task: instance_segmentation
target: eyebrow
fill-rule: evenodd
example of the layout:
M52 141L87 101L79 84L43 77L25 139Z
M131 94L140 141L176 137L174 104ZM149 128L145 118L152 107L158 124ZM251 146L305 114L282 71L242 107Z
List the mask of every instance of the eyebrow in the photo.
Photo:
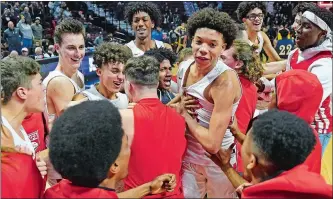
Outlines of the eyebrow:
M217 42L217 40L213 40L207 39L213 42ZM196 36L200 39L203 39L199 36Z

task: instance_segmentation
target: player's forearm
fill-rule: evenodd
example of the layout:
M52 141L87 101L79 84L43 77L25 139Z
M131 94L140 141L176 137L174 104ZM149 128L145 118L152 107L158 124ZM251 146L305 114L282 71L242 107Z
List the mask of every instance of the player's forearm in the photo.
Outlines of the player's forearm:
M229 180L232 184L235 189L237 188L241 185L245 183L248 183L244 178L239 175L237 171L236 172L230 164L228 164L226 165L221 166L221 168L225 175L227 176Z
M265 75L274 74L279 72L285 70L286 66L286 60L281 61L273 62L272 62L264 64L264 69L265 67L264 74Z
M198 141L206 151L212 154L216 154L220 148L220 144L219 144L218 140L214 139L207 128L203 127L194 119L188 114L186 114L185 119L188 129L191 133ZM224 135L220 136L223 138Z
M117 194L119 198L141 198L149 194L150 194L150 183L146 183L137 187L124 192L118 193Z

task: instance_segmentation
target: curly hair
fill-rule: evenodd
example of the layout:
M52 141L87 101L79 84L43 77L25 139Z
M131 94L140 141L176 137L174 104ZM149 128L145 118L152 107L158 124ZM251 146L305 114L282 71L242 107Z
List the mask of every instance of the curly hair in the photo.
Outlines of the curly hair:
M50 134L50 139L49 154L51 162L55 169L63 177L70 180L75 186L93 187L97 187L103 180L107 178L108 171L117 158L120 152L122 143L122 138L124 134L122 127L122 122L120 114L117 108L111 103L105 100L98 101L89 101L83 102L78 105L68 108L55 122Z
M241 39L235 39L233 43L234 50L233 59L243 61L244 65L240 68L242 74L252 82L254 83L255 82L263 75L264 67L263 67L259 58L254 52L254 48L250 46L247 42Z
M316 9L317 7L318 6L314 3L304 2L300 2L302 3L297 4L293 10L292 11L292 16L295 17L298 13L302 13L302 14L309 9Z
M156 27L160 25L161 23L162 14L156 4L151 2L138 1L136 2L129 2L125 8L124 15L127 20L128 24L132 24L134 15L139 12L146 12L150 17L153 22L154 22L155 26Z
M177 55L172 51L168 49L164 48L154 48L156 49L151 49L145 52L144 55L151 56L158 60L157 61L161 63L164 60L169 60L171 65L173 65L177 59Z
M65 19L62 21L56 26L54 34L54 42L60 44L62 43L62 35L67 33L78 34L82 34L83 37L85 37L85 29L83 25L80 21L73 19Z
M277 167L278 170L288 170L304 162L314 148L316 141L312 128L307 123L307 122L297 116L285 111L280 111L276 110L271 110L259 116L258 119L253 122L252 132L251 137L254 143L255 147L263 157Z
M247 14L252 10L256 8L260 8L258 9L262 10L262 12L265 16L267 14L266 9L266 4L265 6L264 2L258 1L254 2L248 1L250 2L242 1L238 6L237 11L236 9L237 16L239 21L242 21L243 18L246 18Z
M188 19L187 28L189 36L192 40L198 28L207 28L215 30L218 32L222 33L222 34L227 45L226 47L227 49L232 45L232 41L234 40L238 33L238 29L235 23L227 13L217 11L212 8L205 8L195 13Z
M1 80L1 98L4 105L8 103L16 89L21 86L28 88L31 88L31 83L32 79L31 76L38 74L40 71L40 65L34 60L27 57L17 56L11 58L7 60L0 60Z
M105 42L104 42L96 48L96 50L93 55L94 64L99 68L101 68L104 64L111 63L115 63L117 62L125 64L129 58L130 59L132 57L132 53L130 49L127 46L115 43Z
M135 84L146 86L156 86L158 85L159 77L160 63L153 57L144 55L139 57L134 57L128 60L125 66L125 70L124 71L126 79L130 81Z
M192 48L186 48L182 49L179 53L178 60L176 60L180 63L184 61L185 57L190 56L192 56L193 55Z

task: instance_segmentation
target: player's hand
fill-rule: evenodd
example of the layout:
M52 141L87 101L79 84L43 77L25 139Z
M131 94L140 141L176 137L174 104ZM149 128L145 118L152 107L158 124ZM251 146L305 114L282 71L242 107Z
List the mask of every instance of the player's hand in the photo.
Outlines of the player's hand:
M157 177L151 182L150 187L150 194L157 194L167 192L172 192L176 186L176 176L173 174L164 174L162 175Z
M239 130L237 119L238 118L234 117L233 121L229 126L231 133L235 136Z
M40 172L43 178L47 173L47 166L45 161L37 154L36 163L37 167Z
M234 143L230 145L228 149L225 149L221 148L218 152L218 153L214 154L210 154L207 152L204 154L208 157L217 165L222 168L222 167L227 165L230 164L231 155L233 151L233 149L235 145L235 143Z

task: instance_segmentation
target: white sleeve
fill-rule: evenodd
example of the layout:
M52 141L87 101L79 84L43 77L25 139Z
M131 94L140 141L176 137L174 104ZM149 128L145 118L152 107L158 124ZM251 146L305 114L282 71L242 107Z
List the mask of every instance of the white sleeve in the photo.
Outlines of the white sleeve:
M322 58L312 63L310 67L309 66L309 71L317 76L322 85L324 91L323 95L322 102L332 93L332 59L330 58Z

